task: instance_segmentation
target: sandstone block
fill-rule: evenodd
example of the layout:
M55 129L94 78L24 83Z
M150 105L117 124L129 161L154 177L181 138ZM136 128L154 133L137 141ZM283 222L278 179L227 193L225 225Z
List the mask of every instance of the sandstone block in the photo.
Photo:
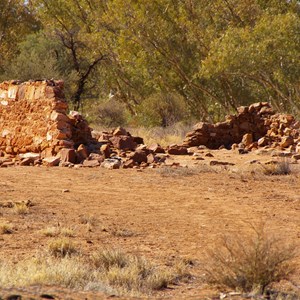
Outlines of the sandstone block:
M147 148L149 149L149 150L155 153L165 153L165 150L160 145L156 143L157 144L153 144Z
M77 158L76 151L74 149L70 149L64 148L60 150L59 154L60 158L60 162L63 163L70 163L74 164L77 162Z
M281 140L280 146L283 148L286 148L292 145L293 145L294 141L294 139L292 137L288 136L284 137Z
M105 159L103 163L102 162L101 167L108 169L119 169L121 166L121 159L115 158L111 158L109 159Z
M187 149L188 148L176 145L170 145L169 149L167 150L169 154L174 155L186 155L188 154Z
M42 160L43 164L46 166L51 167L58 166L60 162L60 157L54 156L50 157L47 157Z
M136 163L141 164L143 162L147 162L147 153L143 152L145 151L140 150L136 150L134 153L130 154L129 158L133 160Z
M248 134L250 133L246 134L245 134L242 139L242 143L247 147L251 145L253 142L253 138L252 134Z
M121 150L135 150L136 146L137 146L132 137L130 136L113 136L110 140L114 147Z
M119 136L124 135L124 136L128 135L127 131L125 131L127 130L121 127L117 127L113 132L114 137L115 136Z

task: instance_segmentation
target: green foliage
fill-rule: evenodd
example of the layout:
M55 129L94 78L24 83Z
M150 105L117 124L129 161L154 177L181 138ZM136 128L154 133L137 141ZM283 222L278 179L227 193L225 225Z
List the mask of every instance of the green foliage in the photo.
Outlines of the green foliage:
M16 54L18 47L18 43L22 41L26 35L39 29L40 24L36 19L34 13L29 4L25 3L28 1L16 0L1 0L0 3L0 74L2 71L3 65L6 61L10 59Z
M186 113L181 114L173 107L188 107L189 112L195 117L214 121L229 112L235 111L238 105L246 105L254 101L270 101L277 109L297 113L300 109L300 89L299 85L300 71L300 5L298 0L285 1L279 0L226 0L204 1L188 0L158 0L154 1L132 0L66 0L34 0L25 5L23 1L11 1L3 0L0 5L0 77L3 66L3 57L8 58L5 70L5 76L14 77L20 73L21 65L25 67L22 78L51 76L63 78L69 88L68 94L74 109L81 109L87 107L84 103L96 102L106 97L112 89L116 90L116 101L124 105L133 118L137 115L141 123L151 126L172 123L166 117L184 118ZM33 36L25 36L37 30L40 25L43 33ZM170 102L169 98L161 95L175 95L177 99ZM17 15L21 20L22 26L17 26Z
M126 108L122 103L117 102L117 101L112 99L112 100L103 103L99 105L96 105L95 111L93 119L93 123L104 126L104 127L109 128L120 126L125 126L127 121L126 118L127 113Z
M156 94L149 97L142 102L138 109L138 116L139 124L141 125L150 127L161 126L163 127L170 126L182 120L187 119L188 113L186 105L183 98L179 96L174 94L165 93L159 93L161 94Z

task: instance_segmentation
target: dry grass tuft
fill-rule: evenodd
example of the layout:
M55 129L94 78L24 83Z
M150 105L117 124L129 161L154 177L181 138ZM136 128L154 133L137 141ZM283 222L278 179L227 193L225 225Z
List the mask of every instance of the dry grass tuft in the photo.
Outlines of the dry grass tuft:
M13 229L12 225L11 225L7 223L0 223L0 233L3 234L11 234L13 233Z
M288 159L285 159L281 160L277 163L273 163L265 165L261 165L263 168L263 173L266 175L289 175L292 173L291 164L289 160Z
M78 257L67 257L60 259L42 256L38 258L32 258L27 260L21 261L16 264L5 261L0 261L0 286L8 288L13 286L17 287L21 287L35 285L58 285L64 287L82 289L86 286L86 284L92 280L93 274L87 265Z
M103 250L96 253L88 259L79 255L76 256L66 255L70 249L69 245L65 251L61 249L68 243L64 243L56 241L51 247L54 252L50 253L56 257L41 255L36 258L32 258L16 263L0 260L0 285L2 288L19 287L23 287L35 285L53 285L81 290L101 291L118 295L141 295L142 292L148 294L154 291L167 287L178 274L171 275L170 271L156 267L145 259L141 257L124 253L119 250Z
M42 230L40 230L40 233L47 237L57 237L59 234L59 229L56 227L48 227Z
M128 258L127 254L126 254L120 250L116 250L104 249L106 250L99 251L93 254L91 258L91 259L93 266L99 269L109 270L110 268L115 267L122 268L126 266Z
M110 231L111 234L116 237L130 237L135 236L135 233L132 231L128 229L116 227L112 227Z
M186 177L191 176L198 175L202 173L217 173L217 170L205 164L202 164L196 167L189 167L191 168L185 167L164 167L156 169L156 172L159 174L163 177Z
M70 256L74 254L78 253L78 251L75 244L70 240L65 238L59 238L50 242L48 246L48 250L51 255L55 257L63 257Z
M85 224L90 226L94 226L95 225L97 220L96 219L94 216L90 215L84 215L80 216L80 222L81 224Z
M179 123L170 126L165 128L161 127L155 127L149 128L141 127L129 128L129 132L134 136L139 136L143 137L145 144L149 145L157 143L164 147L173 144L178 144L182 142L185 137L187 132L191 130L191 125L187 125Z
M119 250L103 250L94 254L92 258L92 263L97 269L102 270L102 279L110 285L127 292L132 291L147 292L155 290L159 290L167 287L167 285L171 282L172 278L169 272L155 267L144 258L133 255L126 254Z
M268 236L265 232L263 228L257 229L252 227L254 234L250 236L244 234L236 237L224 237L216 249L208 251L209 256L205 263L206 267L207 279L210 283L230 287L230 288L246 292L255 291L262 294L270 284L288 278L294 271L292 261L296 256L296 247L287 245L280 239Z
M178 261L177 261L173 267L173 271L172 273L177 275L173 278L173 280L174 284L178 284L178 282L189 282L193 277L190 271L191 266L195 263L190 260L187 260L183 259Z
M52 226L54 227L49 227L44 229L40 231L44 236L49 237L56 237L60 235L60 236L67 237L74 237L75 235L74 231L72 229L63 227L63 228Z
M61 235L65 237L75 237L75 233L73 229L69 228L61 228L60 232L60 236Z
M25 202L21 202L19 203L15 203L13 208L15 213L19 215L25 215L29 213L29 208L26 204Z

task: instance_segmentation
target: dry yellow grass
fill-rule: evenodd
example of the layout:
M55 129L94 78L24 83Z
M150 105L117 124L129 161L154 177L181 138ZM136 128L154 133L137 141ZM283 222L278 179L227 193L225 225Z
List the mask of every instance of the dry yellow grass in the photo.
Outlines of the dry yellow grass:
M47 237L55 237L59 236L68 237L73 237L75 236L75 232L71 228L61 227L63 228L52 226L54 227L48 227L42 230L40 230L40 233Z
M142 257L127 254L119 250L110 250L99 251L90 257L63 255L48 256L47 254L39 255L35 258L31 258L27 260L21 261L16 264L8 261L0 261L0 286L4 288L15 287L24 287L32 285L55 285L69 288L85 290L102 291L122 295L135 295L148 294L154 291L167 287L175 278L179 278L179 274L172 274L170 270L164 270L155 266ZM60 249L57 245L61 245L61 243L56 241L51 247L58 250L53 254L61 254Z
M139 136L143 138L145 144L149 145L157 143L164 147L165 147L171 144L178 144L182 143L183 139L184 139L187 132L190 131L192 126L179 123L166 128L160 127L144 128L146 127L130 128L127 130L134 136Z
M1 222L0 225L0 234L9 234L13 233L13 228L11 224L5 222Z
M29 213L29 208L26 204L25 202L21 202L19 203L15 203L13 208L15 213L19 215L25 215Z
M47 227L47 228L40 230L40 233L47 237L55 237L59 235L59 229L56 227Z
M0 287L21 287L33 285L57 285L72 288L84 288L87 283L92 280L93 275L88 266L78 257L66 257L62 259L57 259L49 257L41 256L38 258L32 258L28 260L21 261L16 264L5 261L0 261Z
M242 234L235 236L223 236L222 240L217 244L215 249L208 251L209 257L204 263L207 274L207 278L210 283L226 286L239 291L248 292L254 292L258 294L262 294L270 284L286 279L295 271L293 264L293 260L296 256L296 250L295 246L285 244L283 240L267 234L262 226L257 229L250 224L254 231L253 235L248 235Z
M92 263L97 269L102 271L102 275L101 278L110 285L118 288L122 291L128 292L133 291L148 293L151 291L166 288L173 278L170 272L156 267L143 258L134 255L130 255L118 250L109 250L105 249L96 253L92 257Z
M69 228L63 228L65 227L61 228L60 232L60 236L61 235L65 237L75 237L75 233L73 229Z
M61 257L70 256L79 252L75 244L70 240L66 238L59 238L49 242L48 247L48 249L49 253L55 257Z

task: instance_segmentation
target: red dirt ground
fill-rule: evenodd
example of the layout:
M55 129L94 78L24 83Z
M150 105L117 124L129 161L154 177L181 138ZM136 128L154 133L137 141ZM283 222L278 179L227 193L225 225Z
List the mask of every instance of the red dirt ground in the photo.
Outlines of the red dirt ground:
M214 244L222 234L236 234L250 231L250 224L257 225L264 221L271 234L277 234L300 247L300 178L297 164L291 176L267 176L248 171L249 161L256 159L263 161L273 159L269 156L259 156L254 154L240 155L224 150L210 151L215 156L198 162L188 157L172 157L176 160L195 168L193 175L183 171L179 174L172 171L167 174L157 169L132 170L108 170L100 168L86 169L49 168L41 167L16 167L0 169L0 204L30 200L34 205L27 216L16 215L11 208L1 208L0 221L9 221L16 229L13 234L0 236L0 259L17 261L34 255L45 248L50 238L42 235L40 230L52 226L71 227L77 232L74 239L81 248L82 253L87 254L104 247L120 248L127 252L141 255L160 265L169 265L182 258L187 258L196 262L190 271L195 277L190 281L153 294L154 298L187 299L210 299L214 296L218 297L219 291L202 282L204 252ZM33 287L22 290L2 290L2 295L17 293L37 298L41 293L51 293L62 299L104 299L104 294L83 293L52 287ZM234 162L236 166L220 167L204 168L202 164L206 164L211 160ZM112 234L112 228L131 231L135 234L130 237L118 237ZM298 269L293 278L294 285L300 286L300 258L295 262ZM87 225L82 223L82 218L93 218L94 224L90 232Z

